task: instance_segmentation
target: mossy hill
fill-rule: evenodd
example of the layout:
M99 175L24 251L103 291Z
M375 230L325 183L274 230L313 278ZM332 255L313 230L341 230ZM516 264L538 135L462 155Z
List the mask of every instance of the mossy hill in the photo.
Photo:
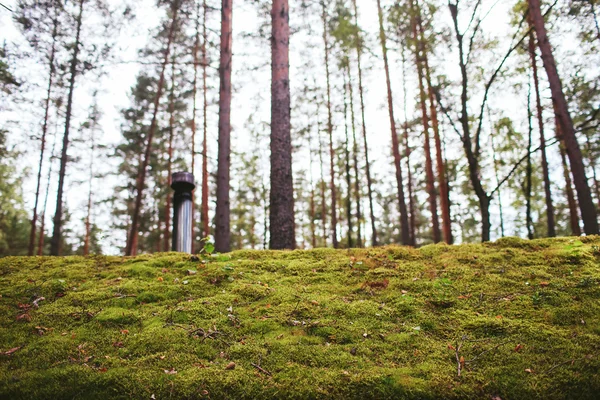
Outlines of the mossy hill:
M266 251L242 251L200 259L173 253L136 257L1 258L0 264L0 399L252 399L261 398L452 399L456 398L547 399L598 399L600 387L600 237L526 241L510 238L480 245L432 245L417 249L394 247L358 250Z

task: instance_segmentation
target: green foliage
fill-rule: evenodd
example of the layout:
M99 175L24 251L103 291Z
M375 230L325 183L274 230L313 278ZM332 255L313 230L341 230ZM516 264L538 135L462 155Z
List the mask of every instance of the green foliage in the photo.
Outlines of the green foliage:
M600 303L600 258L597 253L600 237L592 236L581 240L570 238L527 241L511 237L489 244L454 246L432 245L419 249L388 247L361 250L265 251L241 251L208 258L211 248L205 240L204 259L173 253L133 258L97 256L93 257L38 258L10 257L0 260L0 358L0 398L23 399L71 398L99 399L160 398L373 398L434 399L499 398L595 399L600 388ZM465 359L460 378L457 374L457 356Z

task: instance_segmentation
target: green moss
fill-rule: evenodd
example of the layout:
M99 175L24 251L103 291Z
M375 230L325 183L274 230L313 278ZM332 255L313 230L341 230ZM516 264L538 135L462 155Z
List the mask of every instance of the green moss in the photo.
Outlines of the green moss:
M505 238L491 244L458 246L432 245L417 249L394 246L372 249L292 251L243 251L213 256L204 262L194 262L184 254L168 253L135 257L13 257L0 260L0 398L21 399L73 398L78 399L180 398L335 398L362 399L397 398L416 399L503 398L594 399L600 388L600 237L528 240ZM466 364L458 378L455 348L459 347ZM20 348L8 356L4 353L13 348ZM224 368L233 361L236 369ZM254 366L259 364L269 375Z

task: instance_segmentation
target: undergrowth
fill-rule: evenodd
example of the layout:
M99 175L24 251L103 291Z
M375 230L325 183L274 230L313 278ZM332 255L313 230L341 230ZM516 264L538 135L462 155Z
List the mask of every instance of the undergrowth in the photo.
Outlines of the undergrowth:
M277 398L436 399L440 398L563 399L593 399L600 393L600 237L527 240L508 238L482 245L432 245L417 249L394 247L355 250L269 251L240 251L229 254L198 257L169 253L134 258L97 256L85 258L17 257L0 259L0 399L116 399Z

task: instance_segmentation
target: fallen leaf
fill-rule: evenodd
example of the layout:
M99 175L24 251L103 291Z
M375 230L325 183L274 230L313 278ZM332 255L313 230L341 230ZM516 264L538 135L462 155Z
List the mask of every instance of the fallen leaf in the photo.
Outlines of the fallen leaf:
M157 280L161 282L165 281L164 280L163 277L158 277Z
M164 268L163 267L161 271L163 272L161 273L167 273L168 271L168 269Z
M516 352L520 352L522 350L523 346L522 344L518 344L515 348L514 351Z
M193 270L187 270L187 275L196 275L197 273L197 271Z
M501 319L504 318L500 315L497 315L496 317L497 319Z
M540 286L543 287L547 287L551 284L548 282L540 282Z
M459 361L460 363L461 368L462 370L465 366L465 360L463 356L461 356Z
M103 367L98 369L99 372L103 373L107 372L107 368Z
M25 321L31 321L31 317L28 313L24 313L17 316L16 319L18 321L24 320Z
M119 341L115 342L112 345L117 348L121 348L125 346L124 345L123 342Z
M235 369L236 365L234 362L230 362L225 368L227 370L231 370Z
M451 344L449 342L448 345L448 349L450 349L456 351L455 347Z
M315 300L313 300L312 299L311 304L315 305L319 305L319 302Z
M405 290L402 290L401 292L402 294L406 294L409 292Z
M534 372L530 369L528 368L524 370L526 371L524 372L530 373Z
M45 299L44 297L40 297L36 299L31 303L37 308L39 307L38 303L41 301L44 301Z
M16 347L9 350L5 352L4 351L4 355L10 355L14 353L22 348L21 346L17 347Z
M163 355L162 355L158 357L161 359L159 360L163 360L167 357Z
M169 369L171 370L164 370L165 373L171 375L177 374L177 371L173 368Z
M129 334L129 331L126 329L124 329L120 331L121 333L121 334L125 335Z

